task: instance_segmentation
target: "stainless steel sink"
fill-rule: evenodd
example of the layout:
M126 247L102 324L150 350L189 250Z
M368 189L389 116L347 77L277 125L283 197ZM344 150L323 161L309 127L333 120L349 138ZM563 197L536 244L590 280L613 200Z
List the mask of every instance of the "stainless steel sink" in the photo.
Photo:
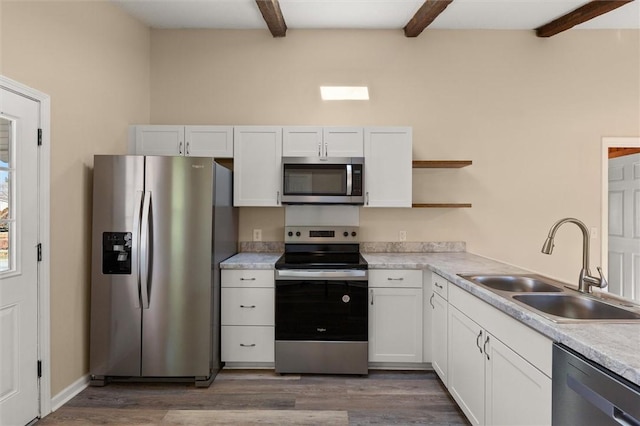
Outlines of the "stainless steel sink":
M563 293L561 294L523 294L513 295L512 298L517 301L546 314L553 320L563 319L582 320L640 320L640 313L620 308L587 296L577 295Z
M460 275L464 278L475 283L493 290L509 292L527 293L532 292L562 292L562 288L558 286L550 284L548 279L535 275Z
M549 319L557 323L598 322L635 322L640 321L640 306L626 300L602 292L585 294L581 293L558 281L536 274L484 274L466 275L460 274L461 277L489 290Z

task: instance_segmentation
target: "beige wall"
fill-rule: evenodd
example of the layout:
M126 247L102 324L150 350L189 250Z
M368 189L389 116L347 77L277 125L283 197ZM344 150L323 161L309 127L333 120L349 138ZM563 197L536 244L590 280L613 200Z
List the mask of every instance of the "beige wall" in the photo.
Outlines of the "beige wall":
M600 228L600 164L601 136L640 136L640 39L638 31L595 31L573 30L549 39L535 38L533 31L448 31L428 30L416 39L405 38L400 31L289 31L286 38L274 39L265 31L152 30L151 120L156 124L182 123L195 124L391 125L412 125L414 134L413 159L471 159L473 166L457 170L414 170L414 202L473 202L472 209L361 209L361 235L365 241L397 241L398 231L406 229L408 241L467 240L469 251L522 266L567 280L576 281L581 261L581 238L577 227L570 225L559 231L553 256L541 255L540 249L550 227L559 217L576 216L592 227ZM240 240L250 240L252 228L262 228L264 240L282 240L283 208L242 208ZM372 98L370 102L324 102L319 99L319 85L369 85ZM600 238L592 239L592 262L599 265Z
M150 30L126 15L108 2L46 1L3 1L1 26L3 75L51 95L51 248L44 248L51 253L51 391L53 396L75 381L88 373L91 194L93 154L126 153L128 124L149 121L149 74Z

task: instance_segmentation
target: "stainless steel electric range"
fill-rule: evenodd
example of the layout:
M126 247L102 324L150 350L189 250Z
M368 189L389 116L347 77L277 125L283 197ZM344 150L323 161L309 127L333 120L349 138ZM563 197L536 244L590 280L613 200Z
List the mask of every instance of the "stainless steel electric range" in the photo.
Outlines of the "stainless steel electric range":
M285 227L285 252L275 265L275 371L279 373L368 374L368 265L359 252L358 227L319 227Z

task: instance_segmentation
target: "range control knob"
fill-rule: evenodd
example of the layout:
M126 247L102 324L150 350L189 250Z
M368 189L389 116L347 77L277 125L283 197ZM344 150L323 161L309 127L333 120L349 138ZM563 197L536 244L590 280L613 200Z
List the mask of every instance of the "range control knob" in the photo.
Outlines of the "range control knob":
M346 237L348 237L349 234L346 230L344 233L343 231L343 236Z
M357 234L354 230L351 234L352 237L355 237Z
M287 235L290 237L294 236L293 235L293 232L291 231L289 231Z
M297 237L300 237L301 235L300 231L297 231L296 234Z

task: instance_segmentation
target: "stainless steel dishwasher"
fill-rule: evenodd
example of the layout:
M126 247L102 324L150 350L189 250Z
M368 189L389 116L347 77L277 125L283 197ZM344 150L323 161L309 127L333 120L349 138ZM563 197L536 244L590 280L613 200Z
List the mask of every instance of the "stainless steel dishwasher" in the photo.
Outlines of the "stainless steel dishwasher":
M554 344L553 349L552 417L552 425L599 425L617 425L640 426L640 387L620 377L569 349L559 344Z

